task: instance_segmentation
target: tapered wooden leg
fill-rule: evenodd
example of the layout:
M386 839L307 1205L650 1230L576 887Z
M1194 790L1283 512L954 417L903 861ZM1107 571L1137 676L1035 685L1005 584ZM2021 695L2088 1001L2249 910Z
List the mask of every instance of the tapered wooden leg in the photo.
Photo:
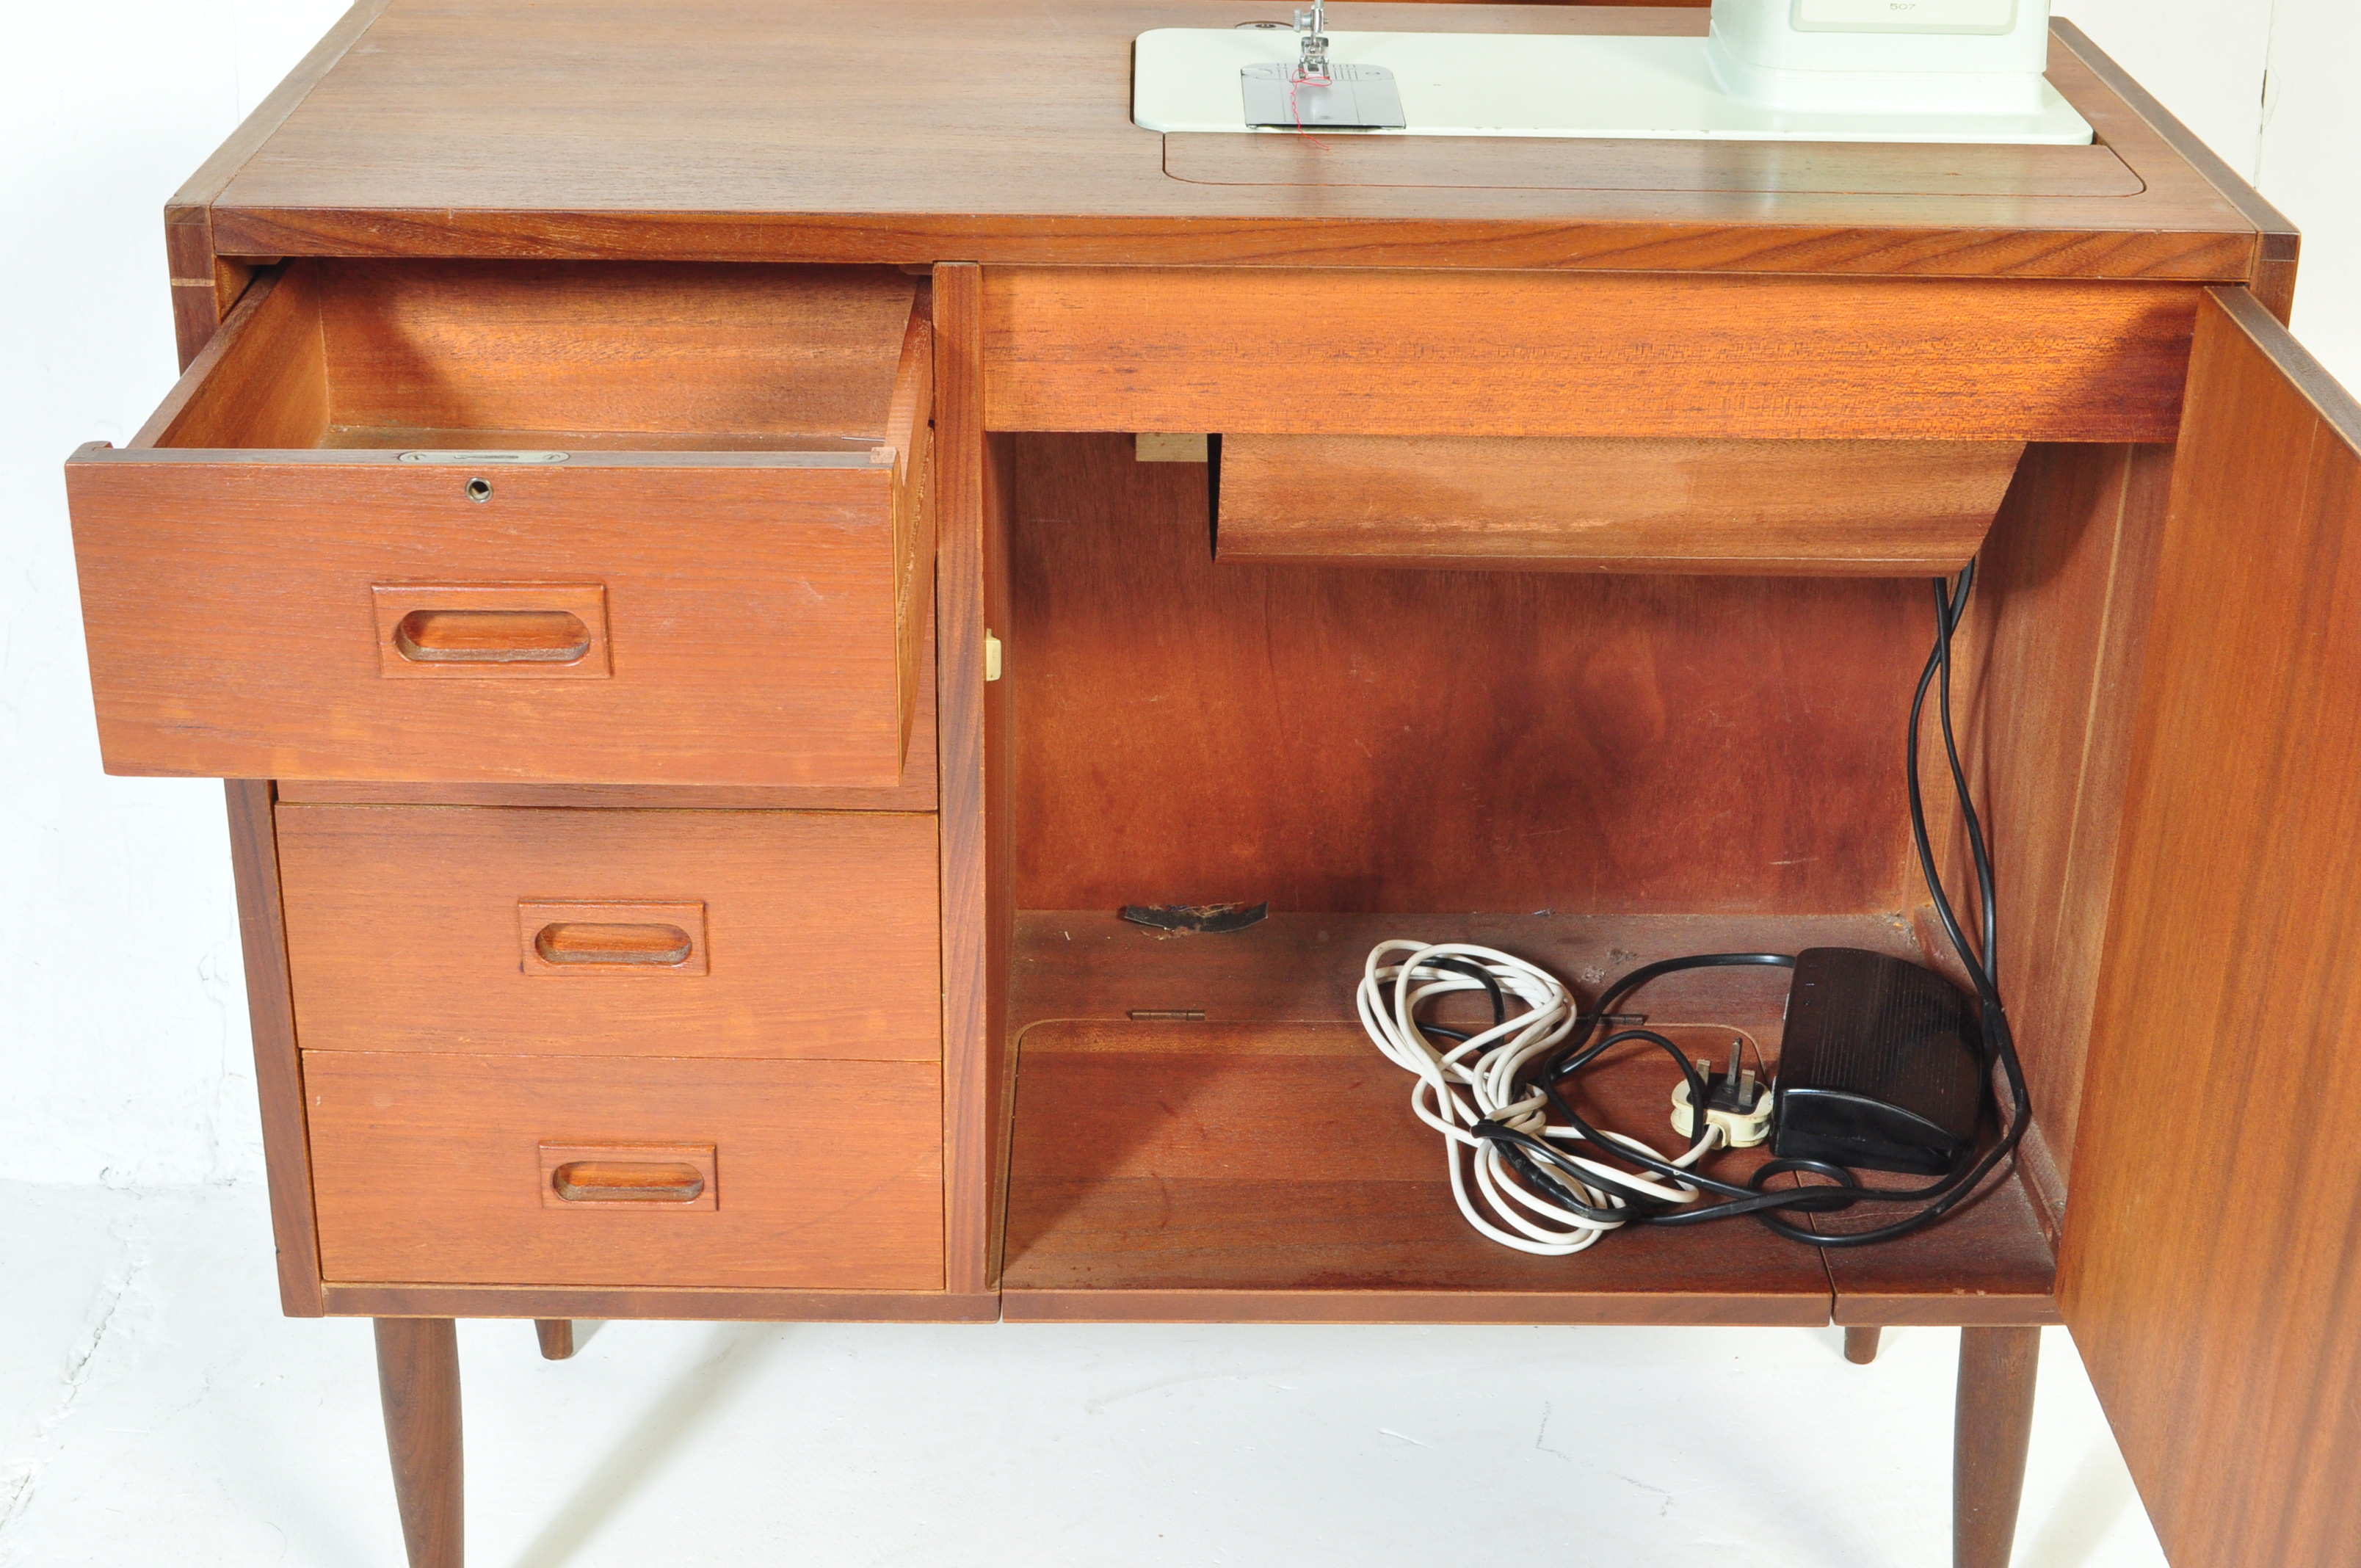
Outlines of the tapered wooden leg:
M2018 1514L2032 1420L2039 1347L2038 1328L1965 1328L1962 1332L1955 1414L1954 1511L1954 1568L2008 1568Z
M462 1425L455 1322L446 1319L377 1319L375 1328L381 1397L397 1498L411 1568L463 1568Z
M1866 1365L1874 1363L1879 1351L1882 1333L1881 1327L1849 1327L1845 1330L1844 1353L1847 1361L1856 1365Z
M534 1320L541 1353L544 1359L555 1361L569 1359L577 1351L573 1320Z

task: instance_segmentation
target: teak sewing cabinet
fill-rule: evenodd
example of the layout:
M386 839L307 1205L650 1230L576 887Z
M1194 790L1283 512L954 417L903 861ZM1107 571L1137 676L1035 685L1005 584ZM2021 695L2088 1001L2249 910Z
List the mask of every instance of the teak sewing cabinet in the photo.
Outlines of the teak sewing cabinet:
M2009 1555L2039 1324L2070 1324L2178 1568L2329 1568L2359 1561L2361 1141L2318 1098L2352 1059L2361 956L2361 411L2289 336L2294 231L2065 21L2049 75L2099 132L2084 148L1159 136L1129 123L1129 44L1145 28L1250 21L1270 6L1167 3L362 0L167 208L183 378L139 436L68 466L94 689L110 770L226 778L284 1310L374 1318L404 1531L417 1568L461 1561L456 1317L534 1318L554 1356L583 1318L1839 1324L1865 1358L1882 1325L1962 1325L1956 1561L1994 1568ZM1730 947L1866 946L1940 964L1903 815L1903 719L1934 625L1927 578L1980 560L1956 705L1998 855L2002 978L2033 1085L2036 1130L2004 1179L1949 1222L1891 1246L1823 1255L1749 1225L1622 1232L1571 1260L1513 1255L1465 1227L1401 1078L1360 1038L1350 996L1369 944L1400 934L1506 946L1588 988L1645 959ZM1782 988L1729 973L1668 981L1646 998L1652 1023L1777 1051ZM1696 32L1700 9L1431 5L1420 27ZM1228 936L1150 931L1119 905L1269 900L1271 918ZM1598 1082L1614 1123L1662 1135L1669 1073L1635 1058ZM1342 5L1336 27L1403 27L1403 7Z

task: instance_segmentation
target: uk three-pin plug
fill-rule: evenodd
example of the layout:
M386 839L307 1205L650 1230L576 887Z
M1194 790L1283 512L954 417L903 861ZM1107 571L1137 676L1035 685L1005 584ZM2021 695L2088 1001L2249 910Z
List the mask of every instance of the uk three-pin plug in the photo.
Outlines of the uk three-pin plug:
M1739 1148L1758 1146L1768 1140L1773 1097L1769 1086L1760 1083L1751 1069L1741 1070L1742 1041L1732 1041L1726 1074L1716 1080L1709 1063L1700 1059L1696 1065L1708 1082L1707 1124L1722 1131L1725 1146ZM1675 1131L1683 1137L1693 1137L1691 1095L1686 1076L1673 1088L1671 1122Z

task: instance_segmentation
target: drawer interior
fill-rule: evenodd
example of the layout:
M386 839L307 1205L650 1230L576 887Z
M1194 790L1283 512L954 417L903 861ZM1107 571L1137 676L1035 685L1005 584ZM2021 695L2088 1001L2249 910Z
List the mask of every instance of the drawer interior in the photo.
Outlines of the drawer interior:
M134 446L287 449L856 451L890 441L897 399L916 396L903 373L922 281L890 269L753 265L304 259L287 264L213 373L160 408Z

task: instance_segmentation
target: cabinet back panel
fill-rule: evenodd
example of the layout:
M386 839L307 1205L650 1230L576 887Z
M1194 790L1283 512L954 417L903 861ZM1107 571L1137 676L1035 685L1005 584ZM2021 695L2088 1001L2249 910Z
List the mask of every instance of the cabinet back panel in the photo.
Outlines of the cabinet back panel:
M1892 912L1916 903L1901 756L1910 688L1932 635L1930 593L1919 581L1421 572L1215 564L1210 552L1203 466L1136 462L1128 436L1019 436L1006 664L1015 709L1016 905L1028 908L1110 908L1127 902L1263 900L1293 911Z

